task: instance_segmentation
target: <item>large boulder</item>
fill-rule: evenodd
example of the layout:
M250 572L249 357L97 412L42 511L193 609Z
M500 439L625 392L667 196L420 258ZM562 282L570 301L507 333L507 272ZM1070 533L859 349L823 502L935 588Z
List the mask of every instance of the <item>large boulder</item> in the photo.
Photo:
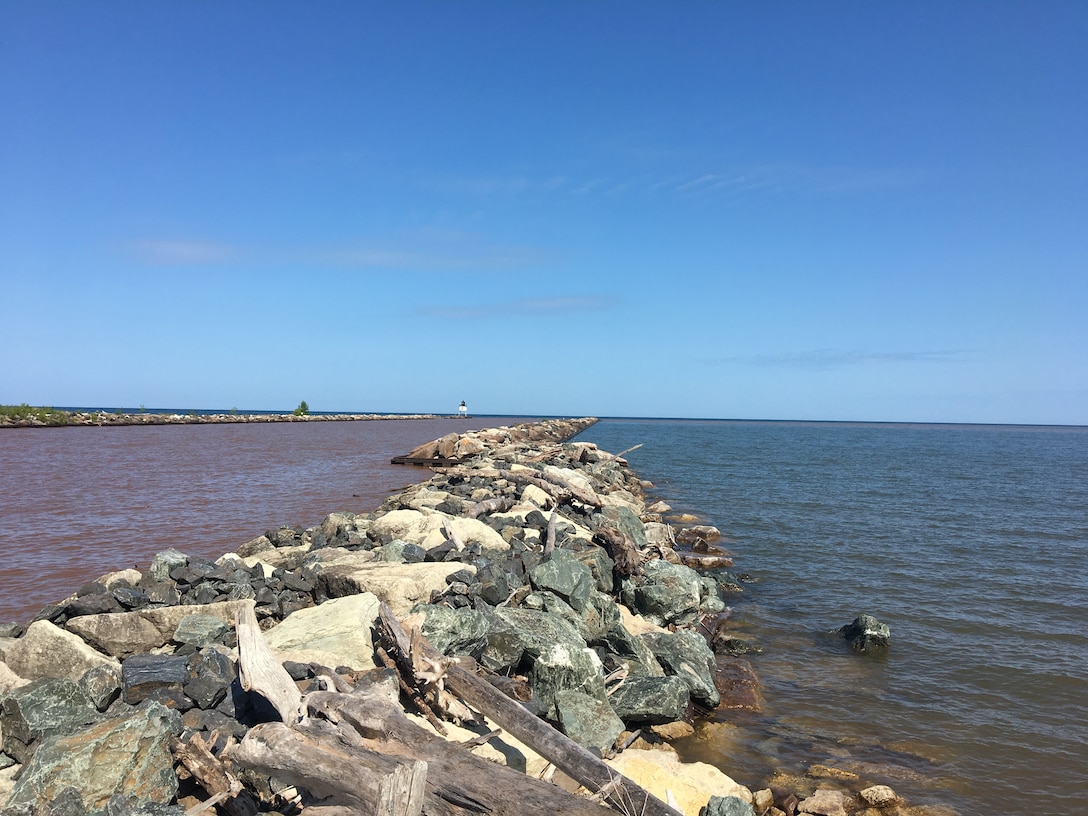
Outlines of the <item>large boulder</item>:
M71 619L65 625L68 630L110 655L122 659L159 648L172 641L181 621L191 615L213 616L233 628L241 599L206 604L159 607L105 615L90 615Z
M318 606L294 612L281 623L263 633L267 644L281 661L289 660L300 663L317 662L329 667L347 666L357 670L366 670L374 667L374 651L371 627L378 614L380 600L373 593L363 593L329 600Z
M589 647L573 648L566 644L556 643L541 653L534 661L531 676L534 701L538 704L542 715L554 721L558 721L557 698L563 691L577 691L602 701L606 700L601 660Z
M749 789L739 784L715 767L701 762L684 763L672 752L653 750L628 749L607 762L614 769L638 784L663 801L667 801L668 793L672 794L685 816L697 816L712 796L734 796L745 802L752 802L752 795Z
M105 809L111 797L119 794L166 805L177 795L178 786L169 741L181 731L180 715L156 703L150 703L132 715L100 722L70 735L53 737L44 741L36 751L14 787L6 807L29 806L36 809L46 807L70 787L76 789L87 812Z
M694 623L699 617L704 588L700 575L695 570L680 564L674 564L662 559L649 561L643 568L643 583L635 588L633 602L635 607L646 616L663 626L671 624L684 625Z
M677 721L686 715L690 700L690 688L683 679L673 676L660 677L629 677L611 694L610 701L616 714L626 723L634 725L654 725Z
M73 681L61 678L42 678L15 689L1 700L0 731L3 736L3 751L22 764L28 760L36 744L44 738L70 733L99 719L98 711L84 690Z
M536 589L551 591L568 603L575 610L580 612L585 609L596 583L589 567L584 564L571 552L557 549L528 571L531 583Z
M692 699L707 708L714 709L721 700L714 681L715 656L700 634L687 630L673 633L647 634L638 636L645 641L667 674L679 677L688 684Z
M612 709L607 700L576 690L563 690L556 693L554 700L558 723L562 732L579 744L600 755L611 750L624 728L624 724Z
M102 664L117 665L115 659L93 648L77 635L62 629L47 620L39 620L30 624L25 634L7 649L5 660L11 670L21 677L31 680L47 677L65 678L75 682L88 670Z
M369 592L390 606L396 616L406 616L417 603L429 603L433 593L441 592L447 587L447 578L463 568L475 572L475 567L456 562L434 562L403 564L374 562L354 565L349 564L315 565L313 570L317 578L316 595L325 598L337 598Z

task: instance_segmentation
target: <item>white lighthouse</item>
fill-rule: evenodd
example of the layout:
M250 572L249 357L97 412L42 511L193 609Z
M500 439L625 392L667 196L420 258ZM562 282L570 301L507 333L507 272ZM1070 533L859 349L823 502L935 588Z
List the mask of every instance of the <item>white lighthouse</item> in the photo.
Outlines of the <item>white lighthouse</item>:
M463 418L467 418L468 414L468 411L466 403L463 399L459 406L458 411L459 417Z

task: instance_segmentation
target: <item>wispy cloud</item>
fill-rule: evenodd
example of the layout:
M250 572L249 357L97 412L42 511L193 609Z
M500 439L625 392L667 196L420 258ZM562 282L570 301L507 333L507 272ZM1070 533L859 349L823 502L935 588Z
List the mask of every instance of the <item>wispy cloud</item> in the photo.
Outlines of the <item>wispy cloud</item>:
M155 266L261 265L318 267L323 266L362 269L407 269L433 271L497 270L526 267L546 262L553 254L539 248L498 246L463 240L435 240L433 235L420 243L432 245L423 249L361 244L336 247L314 246L262 246L221 243L193 240L142 240L129 242L125 248L128 254L143 263Z
M239 259L244 253L239 247L226 244L202 241L186 240L140 240L131 242L127 246L128 251L146 263L158 266L200 265L229 262Z
M705 359L704 363L710 365L744 365L767 368L783 368L825 370L859 366L895 363L940 363L951 362L963 355L963 350L936 350L889 352L863 351L836 349L817 349L806 351L762 355L758 354L729 356Z
M612 308L617 302L614 298L592 295L569 295L544 298L532 298L485 304L448 305L424 307L420 312L429 317L443 319L468 321L502 317L506 318L513 317L533 318L538 317L555 317L569 314L602 311Z

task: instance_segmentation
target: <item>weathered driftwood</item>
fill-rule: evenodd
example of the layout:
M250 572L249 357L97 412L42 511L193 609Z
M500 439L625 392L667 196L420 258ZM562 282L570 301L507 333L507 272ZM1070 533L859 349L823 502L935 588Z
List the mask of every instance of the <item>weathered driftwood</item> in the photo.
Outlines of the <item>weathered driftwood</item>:
M239 680L244 691L256 691L266 698L274 707L284 722L292 722L298 718L302 696L291 677L272 653L263 637L254 613L255 601L247 600L239 605L236 615L236 626L239 654ZM240 659L244 653L245 660Z
M569 504L575 500L598 509L603 504L596 494L573 485L567 480L536 470L511 470L491 468L477 468L455 467L435 470L441 473L469 477L476 476L494 480L503 479L518 484L531 484L541 489L559 504ZM561 486L558 481L565 482Z
M446 661L442 680L446 688L592 792L605 791L605 799L617 809L652 816L676 816L675 810L608 766L602 759L566 736L507 696L490 683L450 661ZM402 642L408 638L389 608L383 604L379 614L384 626L394 632L394 637ZM421 638L412 643L414 647L422 649L426 658L432 662L443 661L443 656Z
M466 517L475 519L482 515L488 515L492 513L505 512L514 506L516 502L512 497L500 496L478 502L467 509L463 514Z
M546 536L544 550L544 555L548 555L552 553L556 545L556 535L557 513L553 510L549 517L546 530Z
M256 816L259 810L256 800L212 752L199 734L193 734L187 742L177 742L174 746L173 754L188 774L198 782L210 796L204 803L187 811L187 816L211 810L217 806L229 816Z

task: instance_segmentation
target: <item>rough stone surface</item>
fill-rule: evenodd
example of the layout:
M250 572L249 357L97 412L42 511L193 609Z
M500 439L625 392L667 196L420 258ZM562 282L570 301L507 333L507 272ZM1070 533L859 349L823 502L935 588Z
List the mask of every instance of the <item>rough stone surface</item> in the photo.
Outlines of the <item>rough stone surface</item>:
M748 803L753 798L750 791L713 766L703 763L682 763L674 753L654 750L628 749L612 759L608 760L608 764L643 787L663 801L667 801L667 791L672 792L685 816L697 816L712 796L734 796Z
M706 805L700 812L700 816L756 816L752 804L736 796L712 796Z
M179 655L167 655L139 654L128 659L121 665L122 685L122 695L125 702L134 705L152 698L163 699L164 692L170 699L177 699L171 692L176 692L179 696L190 678L187 657Z
M890 807L898 803L899 799L897 795L890 787L882 785L876 785L864 789L859 792L859 796L864 803L871 807L882 808Z
M575 610L579 612L585 609L595 582L589 567L584 564L571 552L557 549L529 571L529 576L533 586L539 590L547 590L555 593L565 601Z
M614 712L606 700L573 690L561 690L555 694L555 706L560 729L574 741L598 754L602 754L613 747L617 738L624 730L624 724Z
M26 763L36 744L46 737L69 733L99 719L99 714L90 698L74 681L61 678L41 678L14 690L1 700L0 731L3 736L3 751L21 763Z
M122 794L164 804L170 803L177 794L177 780L169 747L171 737L181 732L180 717L162 706L152 703L133 716L107 720L70 735L50 738L41 744L13 789L8 806L29 805L37 806L54 801L63 790L70 786L78 790L84 806L88 811L104 809L113 795Z
M846 816L845 803L845 796L840 790L818 789L812 796L802 800L798 805L798 813L814 814L814 816Z
M173 642L194 646L199 649L217 643L221 643L226 636L233 631L233 626L217 616L204 614L190 614L182 618L179 622L172 637Z
M668 676L664 677L629 677L612 693L610 700L615 712L624 722L632 725L669 723L683 718L686 714L690 698L689 684L680 677Z
M86 694L98 711L103 712L121 695L121 665L104 664L88 670L79 680L77 684Z
M565 691L578 691L601 700L606 699L600 660L594 652L587 647L573 648L566 644L556 643L539 655L534 662L531 675L534 698L540 705L543 713L551 720L557 721L556 698L559 693Z
M674 633L650 634L641 635L667 673L681 678L688 684L692 698L703 706L714 709L720 701L720 695L716 688L713 675L714 655L702 637L692 631L679 631Z
M295 612L278 625L265 633L265 640L278 658L302 663L317 662L330 667L347 666L357 670L374 668L374 651L371 627L377 616L380 602L374 594L364 593L330 600L318 606Z
M413 564L393 564L371 563L356 566L338 565L314 567L318 582L318 592L329 598L343 597L368 592L389 605L396 615L406 616L417 603L429 603L433 594L442 592L447 587L446 578L461 569L475 569L456 562L429 562Z
M94 649L75 634L68 632L45 620L39 620L30 624L24 636L16 641L7 652L5 661L16 674L30 680L46 677L62 677L76 682L87 670L100 665L114 665L116 660Z
M839 633L849 642L852 649L859 653L883 651L887 649L890 643L890 628L870 615L864 614L858 616L852 623L840 628Z

